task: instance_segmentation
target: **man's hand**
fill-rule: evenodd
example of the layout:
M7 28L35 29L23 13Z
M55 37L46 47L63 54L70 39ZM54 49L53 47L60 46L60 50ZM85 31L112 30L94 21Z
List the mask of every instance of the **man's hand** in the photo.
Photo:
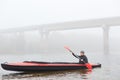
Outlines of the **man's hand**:
M70 50L68 50L72 53L74 53Z
M83 59L80 60L83 61Z

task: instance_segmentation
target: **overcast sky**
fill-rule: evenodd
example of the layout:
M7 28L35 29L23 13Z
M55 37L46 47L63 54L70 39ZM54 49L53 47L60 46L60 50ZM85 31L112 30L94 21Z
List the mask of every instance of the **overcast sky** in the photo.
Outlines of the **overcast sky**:
M51 23L61 22L68 21L80 20L87 19L101 18L106 17L120 16L120 1L118 0L0 0L0 29L5 28L17 27L33 25L37 25Z

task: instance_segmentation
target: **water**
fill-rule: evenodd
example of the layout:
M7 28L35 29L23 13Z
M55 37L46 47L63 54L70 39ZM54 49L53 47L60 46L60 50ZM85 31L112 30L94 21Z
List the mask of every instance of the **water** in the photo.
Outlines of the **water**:
M85 54L89 57L89 61L93 63L97 63L98 62L102 64L102 67L100 68L93 69L93 71L88 73L88 70L76 70L60 71L43 72L39 73L22 73L16 72L6 71L1 68L0 73L0 80L57 80L55 79L60 80L119 80L120 78L119 72L120 70L120 61L119 63L120 56L119 52L113 53L112 52L108 54L100 53L87 53ZM17 62L29 60L29 61L33 60L38 61L52 61L50 62L59 61L74 62L78 61L77 59L72 56L69 52L65 52L67 53L54 53L48 54L44 53L42 54L38 53L30 54L12 54L14 55L6 54L1 54L0 57L1 60L0 61L1 63L6 61L11 62Z

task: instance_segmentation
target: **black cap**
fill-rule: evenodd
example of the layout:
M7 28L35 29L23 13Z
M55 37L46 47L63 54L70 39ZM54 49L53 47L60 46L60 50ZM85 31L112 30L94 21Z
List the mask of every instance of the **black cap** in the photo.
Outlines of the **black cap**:
M83 53L86 53L82 50L82 51L79 52L85 54Z

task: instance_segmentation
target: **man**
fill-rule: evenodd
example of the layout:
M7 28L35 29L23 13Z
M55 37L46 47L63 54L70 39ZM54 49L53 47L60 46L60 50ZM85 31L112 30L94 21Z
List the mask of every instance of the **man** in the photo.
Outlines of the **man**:
M75 54L72 52L72 55L77 58L79 59L79 63L82 64L88 63L88 59L87 58L84 54L84 51L80 51L80 56Z

